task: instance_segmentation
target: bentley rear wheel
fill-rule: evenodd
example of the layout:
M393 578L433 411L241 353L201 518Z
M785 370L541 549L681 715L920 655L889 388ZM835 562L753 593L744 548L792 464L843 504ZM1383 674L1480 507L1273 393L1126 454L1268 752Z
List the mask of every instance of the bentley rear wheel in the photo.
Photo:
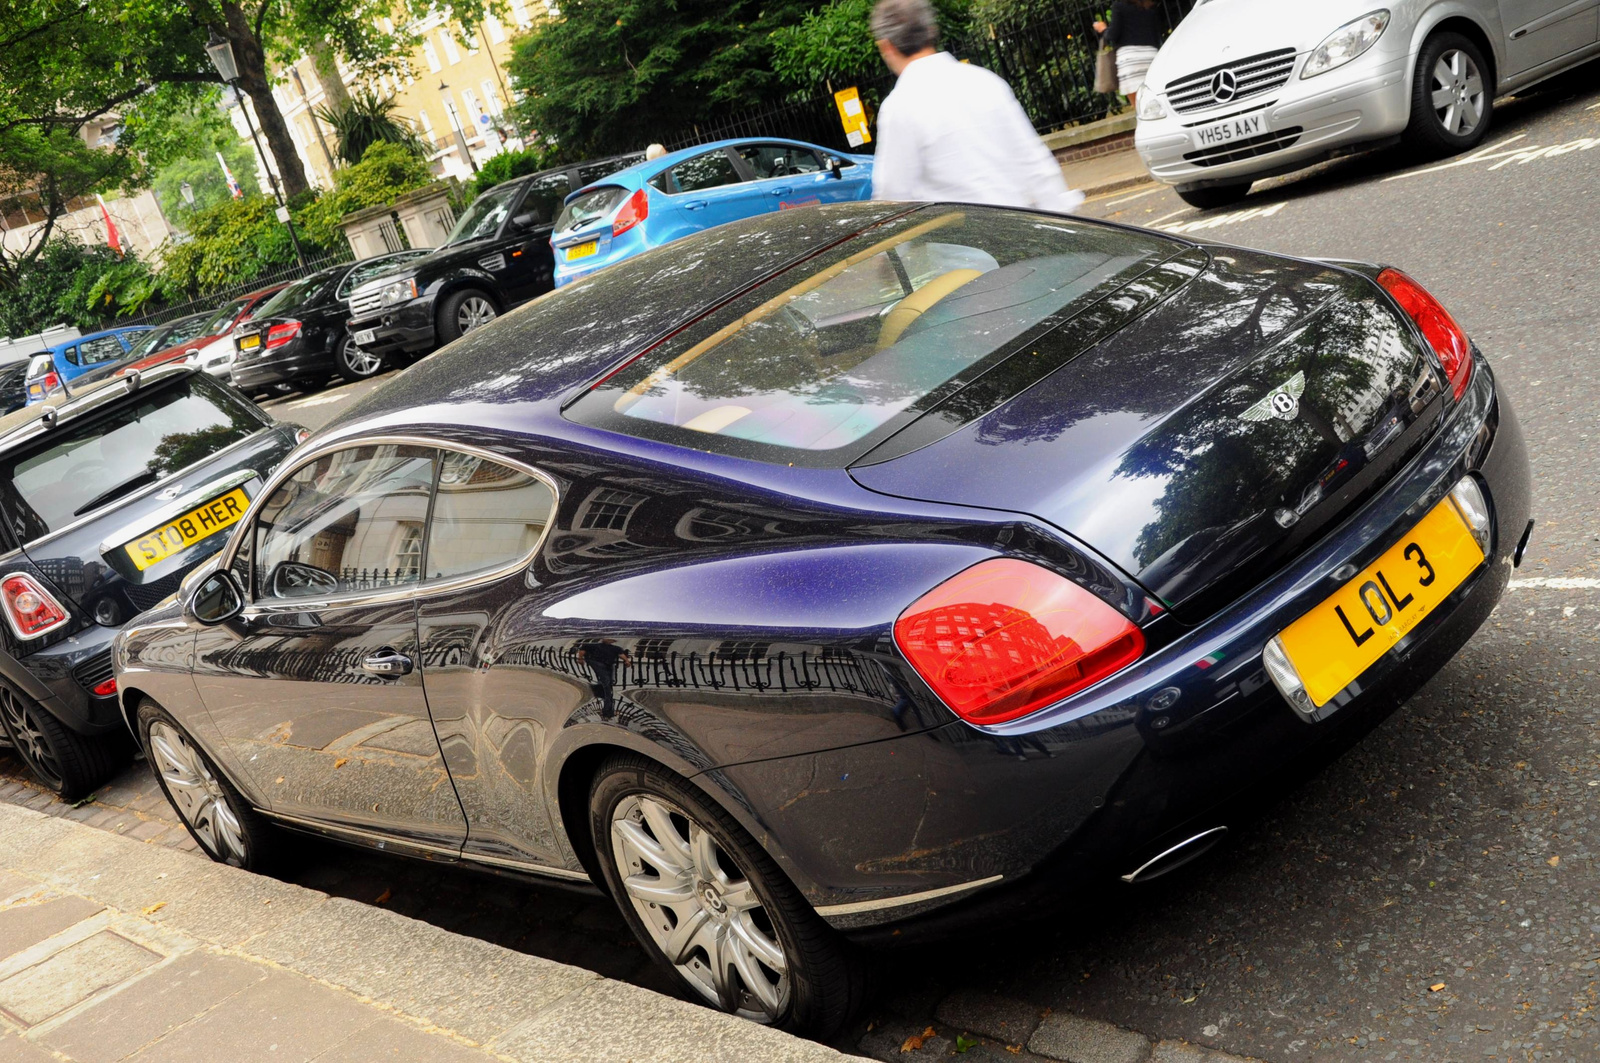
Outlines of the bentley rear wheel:
M623 754L603 764L592 784L590 806L592 839L609 889L638 938L659 962L671 969L691 995L710 1006L751 1020L826 1039L844 1025L865 1000L865 966L855 949L817 916L785 875L737 822L678 775L643 757Z

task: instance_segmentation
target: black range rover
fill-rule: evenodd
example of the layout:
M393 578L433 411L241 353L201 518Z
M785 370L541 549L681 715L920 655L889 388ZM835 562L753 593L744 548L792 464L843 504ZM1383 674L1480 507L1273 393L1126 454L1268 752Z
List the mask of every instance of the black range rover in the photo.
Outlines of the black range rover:
M263 482L305 432L296 426L275 423L253 403L188 366L172 365L90 385L0 418L0 633L0 726L22 760L41 783L71 801L96 789L116 771L132 745L118 708L110 658L111 639L128 620L175 592L184 575L219 548Z
M570 192L643 160L643 154L631 154L544 171L496 185L466 207L448 238L436 251L387 276L368 282L350 294L349 332L358 346L381 357L424 354L489 321L513 307L552 289L554 264L550 240L555 219Z

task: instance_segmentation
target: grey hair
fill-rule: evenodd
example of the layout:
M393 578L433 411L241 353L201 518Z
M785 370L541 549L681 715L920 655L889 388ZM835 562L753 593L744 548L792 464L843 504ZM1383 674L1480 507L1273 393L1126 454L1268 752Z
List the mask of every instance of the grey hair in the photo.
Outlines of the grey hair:
M874 39L886 41L903 55L910 56L937 45L939 36L937 17L929 0L878 0L871 15L871 29Z

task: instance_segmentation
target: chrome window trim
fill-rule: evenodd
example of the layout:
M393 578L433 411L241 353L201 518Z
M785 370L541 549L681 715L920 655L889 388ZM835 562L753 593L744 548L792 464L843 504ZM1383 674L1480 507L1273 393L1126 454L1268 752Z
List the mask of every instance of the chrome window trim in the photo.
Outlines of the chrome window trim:
M10 628L19 641L26 642L43 637L70 624L72 619L72 612L63 605L59 601L41 582L40 578L25 570L12 570L0 576L0 584L14 577L23 578L61 612L63 618L57 622L30 634L23 633L17 623L9 607L0 606L0 612L4 613Z
M260 508L279 486L301 469L328 453L365 446L399 445L425 447L475 456L525 473L544 483L552 493L552 507L542 533L526 554L500 567L455 577L430 581L425 577L414 584L380 592L360 591L306 599L256 599L253 587L244 588L249 598L241 614L247 620L263 615L404 600L426 593L447 592L493 582L526 569L536 558L551 533L562 502L561 488L553 477L534 466L488 449L423 435L383 434L371 436L345 437L329 441L301 453L297 463L282 467L268 479L224 548L217 568L231 570L244 534L252 530ZM434 490L438 490L436 467ZM431 546L431 526L427 531Z

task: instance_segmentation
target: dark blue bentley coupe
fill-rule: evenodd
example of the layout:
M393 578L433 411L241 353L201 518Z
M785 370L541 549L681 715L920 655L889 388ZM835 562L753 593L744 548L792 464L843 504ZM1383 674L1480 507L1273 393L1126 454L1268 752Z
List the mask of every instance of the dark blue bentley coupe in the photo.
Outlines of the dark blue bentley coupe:
M1204 852L1262 795L1365 732L1437 671L1490 614L1531 530L1528 462L1518 426L1488 364L1441 305L1406 274L1380 266L1295 260L1068 217L968 206L865 203L763 216L689 238L574 283L473 333L379 389L297 451L260 491L217 560L118 637L115 660L121 705L176 809L213 858L256 869L282 853L283 828L606 890L649 951L714 1007L815 1034L837 1029L862 999L863 944L988 919L1096 876L1149 880Z

